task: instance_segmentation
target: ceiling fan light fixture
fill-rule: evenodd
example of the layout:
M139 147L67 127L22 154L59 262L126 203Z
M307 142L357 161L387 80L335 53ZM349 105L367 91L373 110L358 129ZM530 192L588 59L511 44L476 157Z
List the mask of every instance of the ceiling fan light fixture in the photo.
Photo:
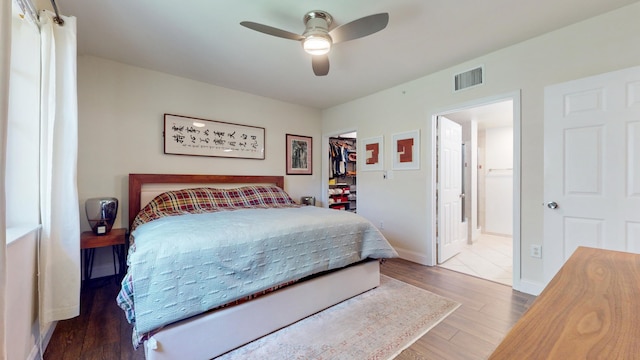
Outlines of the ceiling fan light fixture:
M322 55L326 54L330 51L332 43L330 36L327 34L311 34L306 36L302 43L304 50L308 53L312 55Z
M303 48L308 54L312 55L312 68L316 76L324 76L328 74L329 68L329 62L328 55L334 43L340 43L356 39L373 34L383 29L387 26L389 19L389 13L382 13L365 16L334 28L329 31L333 22L332 16L327 12L320 10L314 10L305 14L303 21L305 25L305 29L302 35L294 33L262 24L249 21L241 21L240 25L265 34L300 42Z

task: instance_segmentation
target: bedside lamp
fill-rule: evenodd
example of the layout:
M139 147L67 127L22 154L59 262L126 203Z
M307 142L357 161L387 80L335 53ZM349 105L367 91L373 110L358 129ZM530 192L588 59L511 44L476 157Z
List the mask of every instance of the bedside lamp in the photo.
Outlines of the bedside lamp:
M311 196L305 196L301 197L300 203L303 205L310 206L315 206L315 197Z
M110 231L115 221L118 209L118 199L111 197L102 197L100 198L91 198L86 200L85 207L86 215L93 232L97 235L105 235Z

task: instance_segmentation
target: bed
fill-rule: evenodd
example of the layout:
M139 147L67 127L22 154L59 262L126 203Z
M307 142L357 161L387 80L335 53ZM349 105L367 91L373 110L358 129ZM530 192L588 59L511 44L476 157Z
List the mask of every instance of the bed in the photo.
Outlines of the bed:
M379 260L398 255L371 222L353 213L295 204L284 190L284 178L280 176L250 176L129 174L129 218L131 241L127 262L129 266L118 295L118 303L133 326L133 346L143 345L146 359L210 359L379 285Z

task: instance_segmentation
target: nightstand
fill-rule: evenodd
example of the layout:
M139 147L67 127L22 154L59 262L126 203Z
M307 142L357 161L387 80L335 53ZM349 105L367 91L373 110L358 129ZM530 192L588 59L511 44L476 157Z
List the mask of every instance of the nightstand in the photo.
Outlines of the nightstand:
M129 234L127 229L121 228L115 228L105 235L97 235L91 231L86 231L81 233L81 247L84 257L84 280L90 280L93 266L95 250L97 248L111 246L113 259L114 273L123 276L126 265L126 250L128 243L128 238ZM118 262L119 268L116 267L116 256Z

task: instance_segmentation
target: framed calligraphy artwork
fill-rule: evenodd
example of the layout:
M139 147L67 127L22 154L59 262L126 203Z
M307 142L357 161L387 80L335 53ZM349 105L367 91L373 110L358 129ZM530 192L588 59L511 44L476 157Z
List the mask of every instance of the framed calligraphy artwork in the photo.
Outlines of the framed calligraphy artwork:
M254 159L265 160L265 128L250 126L169 114L164 114L164 154L171 154Z
M379 171L383 170L383 150L384 148L382 135L377 137L363 139L360 143L362 144L359 153L364 155L364 160L360 159L361 165L361 170L366 171Z
M312 138L305 136L286 134L286 175L312 175Z
M392 135L393 159L393 170L417 170L420 166L420 143L419 130L407 131L409 132L397 133Z

